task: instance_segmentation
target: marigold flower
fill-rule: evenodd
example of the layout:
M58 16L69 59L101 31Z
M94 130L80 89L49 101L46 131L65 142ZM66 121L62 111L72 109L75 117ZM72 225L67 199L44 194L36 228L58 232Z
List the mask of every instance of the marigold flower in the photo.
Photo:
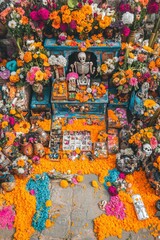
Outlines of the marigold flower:
M46 228L52 227L54 224L55 223L50 221L52 220L48 219L47 219L45 224Z
M76 178L78 182L83 182L84 178L82 175L78 175Z
M25 52L24 55L23 60L27 63L31 62L32 60L32 53L30 52Z
M6 128L8 126L8 122L7 121L3 121L2 124L2 128Z
M96 180L93 180L91 183L91 184L94 188L98 188L99 186Z
M60 186L63 188L67 188L69 185L67 180L61 180L60 182Z
M51 207L52 205L52 201L51 200L47 200L46 203L46 207Z

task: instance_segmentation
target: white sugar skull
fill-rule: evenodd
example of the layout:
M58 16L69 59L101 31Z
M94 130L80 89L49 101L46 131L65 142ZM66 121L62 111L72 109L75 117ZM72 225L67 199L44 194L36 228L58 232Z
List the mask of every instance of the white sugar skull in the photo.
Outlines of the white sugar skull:
M143 152L145 153L146 157L150 157L150 156L152 153L152 148L150 144L146 143L143 145Z
M78 58L79 60L83 65L86 61L86 54L84 52L80 52L79 54L78 52Z

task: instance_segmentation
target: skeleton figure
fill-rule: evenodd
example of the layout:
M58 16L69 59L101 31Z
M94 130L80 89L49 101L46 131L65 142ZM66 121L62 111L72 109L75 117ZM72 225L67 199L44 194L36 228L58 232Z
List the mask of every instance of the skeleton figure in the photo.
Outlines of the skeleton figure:
M136 195L132 195L133 202L136 212L137 216L139 220L143 220L149 218L148 214L147 213L143 202L140 195L138 194L134 194Z
M94 74L95 70L95 67L93 67L93 62L86 62L86 57L87 59L86 53L83 52L79 52L78 55L79 62L73 62L75 63L71 65L72 70L74 73L74 71L83 77L88 74Z
M144 144L143 145L143 152L145 153L146 157L150 157L152 153L152 149L150 144L146 143Z

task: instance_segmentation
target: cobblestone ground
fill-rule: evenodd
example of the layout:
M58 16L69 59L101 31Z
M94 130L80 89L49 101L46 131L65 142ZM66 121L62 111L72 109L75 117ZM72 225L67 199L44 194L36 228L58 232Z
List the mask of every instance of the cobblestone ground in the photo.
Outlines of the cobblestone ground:
M84 182L79 184L74 187L70 187L65 189L62 189L57 181L51 181L50 190L51 188L51 197L53 204L51 211L51 213L60 213L59 217L57 218L53 227L44 230L41 235L39 233L35 233L31 238L31 240L92 240L96 240L93 230L93 219L101 215L102 213L98 206L98 202L102 200L108 200L108 195L106 190L101 185L99 189L94 189L91 185L91 180L97 180L97 176L93 175L84 175ZM131 232L124 232L121 240L156 240L149 233L146 229L142 229L138 234ZM12 240L14 231L5 231L0 231L0 240ZM109 237L108 240L118 240L118 237Z

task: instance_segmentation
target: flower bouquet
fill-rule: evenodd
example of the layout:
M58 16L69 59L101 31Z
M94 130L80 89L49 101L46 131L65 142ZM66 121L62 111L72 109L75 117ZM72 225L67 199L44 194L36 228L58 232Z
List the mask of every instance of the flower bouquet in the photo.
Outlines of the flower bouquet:
M139 31L144 25L147 19L147 14L158 13L159 7L158 3L156 1L152 0L133 0L135 1L128 0L124 0L126 1L121 1L121 2L118 7L119 17L121 20L123 24L122 33L123 36L128 37L128 42L136 42L138 39L138 35L136 40L135 33Z
M23 43L23 39L27 37L28 38L35 35L36 34L36 30L37 29L33 28L33 24L31 19L28 15L28 10L26 7L18 6L11 4L2 12L1 13L1 19L2 19L4 23L6 23L8 29L11 35L15 38L17 43L17 47L18 47L20 52L22 51Z
M31 85L34 92L36 92L37 96L37 100L42 100L43 98L43 86L47 84L48 84L49 80L51 76L50 65L48 61L48 58L47 53L43 46L41 42L33 42L28 48L25 52L23 52L18 60L17 60L21 66L20 70L22 74L23 78L23 84L27 84Z
M118 58L116 57L112 57L114 58L108 59L102 63L100 67L97 71L99 71L101 76L102 76L102 80L106 80L111 77L112 74L116 67L116 63L118 62Z
M79 39L86 39L90 37L94 34L97 33L97 34L103 32L109 25L110 27L111 22L114 21L114 17L115 11L108 7L109 6L104 6L101 8L98 7L98 4L94 4L92 0L88 0L83 2L74 1L76 2L70 1L68 1L68 5L59 6L54 10L50 13L49 18L52 28L52 32L55 33L55 37L56 37L61 33L65 33L68 35L74 35L75 37L79 36Z

